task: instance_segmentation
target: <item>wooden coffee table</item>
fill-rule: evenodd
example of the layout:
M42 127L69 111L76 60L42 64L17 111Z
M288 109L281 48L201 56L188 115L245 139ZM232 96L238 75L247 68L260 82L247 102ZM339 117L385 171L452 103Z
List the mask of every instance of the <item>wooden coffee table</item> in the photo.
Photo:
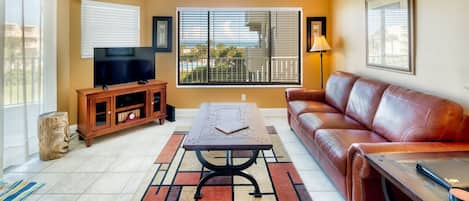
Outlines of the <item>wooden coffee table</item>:
M255 163L260 151L263 150L268 150L272 148L272 143L268 132L264 123L263 118L255 104L251 103L203 103L199 112L184 142L183 147L187 150L195 151L198 159L203 166L212 171L200 180L194 198L198 199L201 198L201 189L208 180L214 177L221 176L240 176L246 178L251 182L255 189L251 195L258 197L262 196L257 182L254 177L242 171ZM248 124L249 128L230 134L226 134L214 128L222 122L237 121ZM204 158L201 151L226 151L226 164L221 166L212 164ZM252 151L252 156L245 163L238 165L232 165L230 152L235 150L248 150Z

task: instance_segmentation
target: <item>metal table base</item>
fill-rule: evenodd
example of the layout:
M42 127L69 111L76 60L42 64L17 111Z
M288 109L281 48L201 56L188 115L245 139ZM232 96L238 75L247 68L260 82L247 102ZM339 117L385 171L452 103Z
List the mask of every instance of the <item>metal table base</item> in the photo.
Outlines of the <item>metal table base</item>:
M232 165L230 151L226 151L226 165L222 166L212 164L205 159L200 150L195 150L197 158L203 166L212 171L204 176L200 181L197 187L196 192L194 196L195 199L201 199L201 190L207 181L214 177L221 176L238 176L243 177L250 181L254 187L254 192L249 194L255 197L262 197L259 186L257 182L254 177L242 171L252 166L255 163L260 151L261 150L252 150L252 156L245 162L239 165Z

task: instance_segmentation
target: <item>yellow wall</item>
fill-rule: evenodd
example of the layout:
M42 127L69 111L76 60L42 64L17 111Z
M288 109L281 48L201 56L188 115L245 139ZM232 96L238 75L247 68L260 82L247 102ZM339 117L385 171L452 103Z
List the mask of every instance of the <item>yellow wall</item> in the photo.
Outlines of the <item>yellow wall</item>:
M68 96L70 89L70 17L69 13L70 7L70 0L59 0L57 7L58 14L57 15L57 43L58 47L57 54L57 83L58 87L57 91L58 95L57 105L58 111L69 111L69 96Z
M197 108L201 102L210 101L240 101L240 97L242 93L247 94L247 100L251 102L256 102L259 107L269 108L278 107L285 107L284 94L284 88L243 88L203 89L199 88L184 89L176 88L176 54L175 49L176 41L173 41L173 51L170 53L161 53L157 54L156 59L157 79L165 80L169 82L168 87L168 103L174 105L178 108ZM324 0L212 0L111 0L105 0L109 2L127 3L141 6L141 22L142 46L151 46L152 31L152 16L173 16L173 38L176 38L175 21L176 7L290 7L302 7L304 16L303 21L303 36L306 37L306 16L324 16L329 17L330 9L330 0ZM76 123L77 115L77 110L76 89L93 87L93 76L92 71L93 67L91 59L81 59L80 54L80 0L66 0L70 2L70 30L69 41L70 39L69 66L67 70L67 62L63 62L59 67L64 69L59 70L59 108L62 110L68 110L72 124ZM319 88L319 55L304 52L303 57L304 67L303 71L304 81L304 87L311 88ZM328 64L328 54L324 56L325 75L329 75ZM306 48L306 39L303 37L303 52ZM59 44L59 47L66 49L68 44ZM331 26L328 26L328 35L331 35ZM59 35L64 34L60 28ZM69 78L68 87L66 79ZM65 28L67 23L63 22Z
M469 114L469 62L466 58L469 45L469 28L466 24L469 17L469 0L455 0L447 1L435 0L415 1L416 76L379 70L366 67L366 38L365 15L365 5L364 0L332 0L331 10L333 37L333 48L331 60L331 68L338 70L345 70L413 89L447 98L463 105Z
M59 7L59 14L64 11L63 17L69 17L69 24L59 19L59 52L59 56L58 60L62 61L58 66L58 107L60 111L68 111L71 125L77 123L77 98L76 89L93 87L93 63L92 59L81 59L81 19L81 0L60 0ZM106 0L106 2L122 3L136 5L143 7L143 0ZM60 41L61 37L68 39L68 44L64 41ZM141 27L142 36L145 29L145 27ZM69 30L69 37L63 34ZM69 11L68 16L66 16L67 7ZM68 52L68 64L66 61L67 54ZM143 12L142 12L140 17L144 17Z

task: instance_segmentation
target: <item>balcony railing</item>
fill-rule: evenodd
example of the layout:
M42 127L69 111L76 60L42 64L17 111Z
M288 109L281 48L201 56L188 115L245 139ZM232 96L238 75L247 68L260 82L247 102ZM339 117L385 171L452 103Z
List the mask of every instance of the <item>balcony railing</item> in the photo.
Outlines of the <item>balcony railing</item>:
M39 57L29 58L25 58L25 65L23 65L23 57L6 57L4 61L4 70L3 74L4 82L4 105L8 106L20 104L29 103L35 103L39 102L41 94L42 88L41 84L42 82L42 71Z
M235 58L217 58L208 60L207 58L196 58L180 57L179 64L179 83L182 84L262 84L299 84L299 66L298 57L257 57ZM210 69L207 68L209 61L210 63Z

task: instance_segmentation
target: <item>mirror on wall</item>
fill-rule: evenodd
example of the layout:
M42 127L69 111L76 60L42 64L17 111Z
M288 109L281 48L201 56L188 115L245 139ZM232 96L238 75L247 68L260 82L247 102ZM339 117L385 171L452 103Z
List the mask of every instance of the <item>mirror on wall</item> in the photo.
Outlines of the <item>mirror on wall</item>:
M381 69L412 74L415 74L414 59L413 14L413 0L366 0L367 38L367 64L369 67Z

